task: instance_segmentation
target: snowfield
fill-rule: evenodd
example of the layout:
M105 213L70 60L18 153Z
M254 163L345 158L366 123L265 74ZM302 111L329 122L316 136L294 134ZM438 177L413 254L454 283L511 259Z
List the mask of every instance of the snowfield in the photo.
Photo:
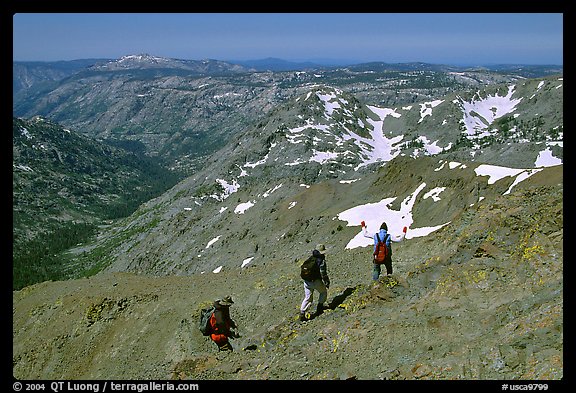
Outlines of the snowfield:
M449 222L436 226L428 227L411 228L413 221L412 209L417 196L426 187L426 183L422 183L413 193L402 202L400 210L393 210L389 206L396 198L387 198L375 203L370 203L357 206L339 213L337 218L348 223L347 226L360 226L363 220L371 232L375 232L383 221L387 223L389 233L396 235L400 234L404 226L409 228L406 235L406 239L425 236L449 224ZM500 166L481 164L474 170L478 176L487 176L487 184L492 184L505 177L515 177L514 183L502 195L509 194L514 186L542 170L542 168L528 169L517 169ZM365 237L361 230L349 242L345 248L350 249L358 247L365 247L373 244L372 240ZM540 167L545 167L559 165L558 159L550 155L539 155L538 163ZM436 187L423 194L424 199L431 197L436 202L440 200L442 192L445 188ZM435 170L443 169L447 163L450 170L465 166L457 162L448 162L440 161L441 166Z

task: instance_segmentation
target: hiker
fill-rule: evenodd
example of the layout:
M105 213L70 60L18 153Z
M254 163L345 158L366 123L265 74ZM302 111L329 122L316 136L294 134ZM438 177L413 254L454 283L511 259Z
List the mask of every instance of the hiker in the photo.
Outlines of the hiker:
M320 251L325 251L324 245L320 244L312 251L312 255L303 263L301 271L301 277L304 282L304 289L305 295L301 304L299 317L300 321L307 321L306 313L312 304L313 300L313 294L314 290L319 291L319 296L315 316L322 314L324 307L324 303L327 299L327 290L331 284L327 273L326 258Z
M384 260L384 264L386 268L387 275L391 275L393 271L392 264L391 256L392 252L391 246L391 242L400 242L404 240L407 230L406 225L403 229L403 233L399 235L393 236L390 234L388 232L387 224L384 222L381 224L379 232L372 234L368 232L367 226L363 220L361 223L363 230L364 237L373 238L374 242L374 254L376 254L378 242L378 238L385 243L388 248L389 252L388 257ZM379 278L381 271L381 265L373 261L373 265L372 278L375 282Z
M233 348L229 341L229 337L232 338L240 337L241 336L232 330L231 329L237 328L236 323L230 318L230 306L234 303L231 297L229 295L223 299L217 299L213 304L215 309L210 319L211 333L210 338L217 344L220 351L233 351Z

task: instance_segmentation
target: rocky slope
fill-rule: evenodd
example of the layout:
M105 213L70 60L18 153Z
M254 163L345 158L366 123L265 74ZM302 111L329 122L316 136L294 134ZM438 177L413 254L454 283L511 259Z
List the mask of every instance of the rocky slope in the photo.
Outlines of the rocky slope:
M37 284L13 293L13 374L18 379L426 379L458 379L553 380L563 378L563 191L561 166L546 169L519 184L512 193L485 199L460 211L448 225L428 236L408 239L394 247L394 274L373 285L370 279L369 248L344 249L344 242L325 237L332 286L329 291L330 310L306 323L297 322L298 309L303 293L296 260L270 255L263 264L186 276L165 275L158 277L128 273L103 273L89 278ZM230 293L236 301L231 310L242 337L233 341L234 353L218 353L215 345L195 328L198 306ZM341 230L343 240L353 235L351 227Z
M41 117L37 117L29 120L14 118L12 140L13 192L13 209L16 214L26 217L25 224L14 229L21 230L25 228L31 229L31 223L39 218L63 219L67 216L75 217L104 215L105 210L113 219L115 206L127 204L130 200L143 202L172 185L169 180L160 185L171 173L152 160L113 146L95 141ZM29 208L32 203L35 211Z
M121 230L104 234L95 251L82 258L88 260L75 267L70 274L75 274L85 266L87 270L100 269L118 257L120 269L130 266L138 271L202 271L206 264L195 261L209 241L218 237L222 227L221 221L237 210L247 209L273 192L272 198L257 207L269 205L272 213L279 198L288 198L302 190L301 184L310 185L320 179L339 178L345 181L357 181L374 166L401 156L419 157L442 154L443 160L469 160L531 169L544 155L562 162L563 113L559 109L562 105L562 78L557 76L457 92L432 101L391 108L367 104L345 90L318 84L271 110L268 116L230 141L222 141L223 147L208 161L205 170L186 180L160 199L141 209L127 231ZM23 223L44 223L60 216L82 218L76 213L100 211L107 215L125 207L128 195L133 208L143 201L142 195L150 195L149 186L141 182L168 183L174 176L161 174L142 159L130 161L128 170L107 158L101 159L80 147L89 144L87 139L71 138L57 139L58 135L77 134L54 123L44 122L57 131L43 133L39 140L15 127L13 141L15 177L16 238L31 239L42 225L28 225L25 237L20 234ZM95 68L125 67L129 72L156 70L169 65L162 59L127 58ZM255 257L262 242L269 243L269 233L259 230L248 237L246 228L231 228L242 240L248 258ZM147 147L141 142L116 139L108 141L143 153ZM208 229L194 225L208 211L213 211ZM173 233L185 233L199 242L191 247L188 241L178 241ZM149 230L160 235L150 242L142 242L143 234ZM26 201L32 201L42 209L31 212ZM177 63L188 72L198 64ZM113 157L110 146L95 149ZM224 200L234 193L238 200L236 205ZM166 241L172 244L168 257L164 252ZM411 190L404 186L405 196L420 185L414 183ZM292 230L275 236L293 236ZM171 218L181 209L176 224ZM195 262L182 265L182 258ZM131 244L131 253L126 253L126 244ZM40 171L53 177L36 176ZM67 148L66 141L79 145ZM250 241L255 237L262 237L260 241ZM221 258L217 257L211 262L219 263ZM177 69L172 61L169 69Z
M231 252L221 253L220 248L235 244L234 254L241 260L253 258L252 263L258 264L275 255L278 241L307 246L316 237L329 238L338 235L340 226L333 221L338 214L355 206L393 198L392 208L398 212L407 198L413 198L413 211L400 221L404 224L419 227L432 227L445 224L462 209L482 198L506 191L527 176L534 174L541 158L546 155L561 164L562 142L543 130L561 128L562 116L549 115L546 128L542 127L532 143L517 126L505 140L493 120L468 131L466 120L478 118L482 107L505 108L519 121L531 122L535 106L522 98L511 104L511 88L500 89L507 92L508 98L494 93L467 112L458 108L464 100L444 100L422 116L421 106L396 110L363 105L351 95L334 88L318 87L278 108L269 118L230 143L212 158L214 162L204 170L184 180L162 196L145 204L132 216L101 235L97 244L76 250L83 264L118 271L163 274L169 273L186 274L239 265L238 261L230 261ZM546 82L530 81L517 89L531 92L558 91L559 81L553 79ZM509 169L505 180L493 185L494 180L484 177L482 164ZM442 202L434 203L424 195L442 189ZM421 121L422 132L418 138L411 127ZM556 99L549 99L551 112L556 110ZM461 166L452 158L465 158ZM435 127L425 125L429 116ZM295 254L283 253L285 257L294 258ZM437 128L445 120L452 123ZM502 102L493 104L494 97ZM406 143L416 139L421 143ZM452 148L461 140L459 148Z

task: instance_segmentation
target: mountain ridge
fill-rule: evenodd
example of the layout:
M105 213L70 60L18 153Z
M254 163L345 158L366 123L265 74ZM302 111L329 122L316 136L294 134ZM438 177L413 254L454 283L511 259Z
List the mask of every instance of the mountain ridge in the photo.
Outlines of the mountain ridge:
M165 159L173 167L183 170L190 167L193 171L202 166L205 159L220 147L213 140L227 140L245 128L262 121L269 111L286 100L308 91L310 85L321 83L334 86L352 93L361 101L384 107L436 99L450 92L469 87L520 80L521 76L501 74L488 71L454 71L436 67L426 70L417 70L418 62L408 69L374 68L374 64L348 68L326 69L314 71L270 72L233 72L231 66L215 60L199 61L170 59L147 55L132 55L106 63L114 65L110 69L99 66L84 70L59 81L41 85L15 93L13 111L16 116L25 118L40 115L98 139L118 139L141 142L145 145L147 154Z

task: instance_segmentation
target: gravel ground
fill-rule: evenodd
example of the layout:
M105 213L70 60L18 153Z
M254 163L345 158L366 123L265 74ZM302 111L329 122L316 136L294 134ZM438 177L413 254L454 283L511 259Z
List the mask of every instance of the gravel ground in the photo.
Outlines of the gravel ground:
M152 276L113 272L101 273L90 278L41 283L13 292L13 375L20 379L237 379L242 380L377 379L515 379L550 380L563 378L563 187L530 184L509 195L465 209L452 223L431 236L411 239L397 245L394 251L394 274L371 283L369 249L355 249L326 255L332 283L328 299L330 307L323 314L303 323L296 320L303 295L302 281L298 278L299 262L272 259L267 263L234 270L186 276ZM195 327L200 306L229 293L235 301L230 313L239 326L241 337L232 341L235 352L222 352Z

